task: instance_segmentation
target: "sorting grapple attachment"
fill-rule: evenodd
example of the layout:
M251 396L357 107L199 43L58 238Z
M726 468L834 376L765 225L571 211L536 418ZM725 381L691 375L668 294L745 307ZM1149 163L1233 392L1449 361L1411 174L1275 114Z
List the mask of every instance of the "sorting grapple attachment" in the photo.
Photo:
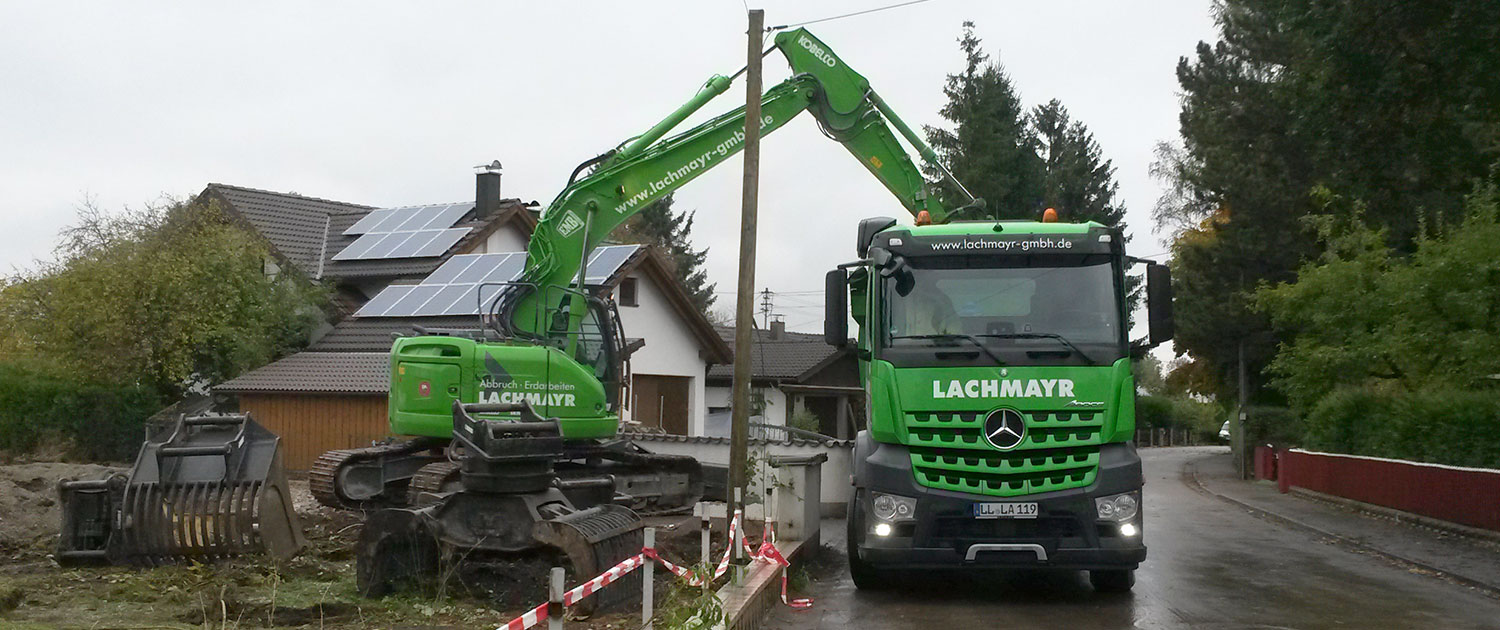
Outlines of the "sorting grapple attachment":
M641 520L632 510L618 505L601 505L536 523L532 534L537 542L563 552L567 557L575 575L581 580L589 579L602 573L624 560L641 552L644 542ZM592 596L592 601L585 600L577 609L579 615L591 614L594 610L625 602L640 593L641 572L632 572Z
M112 564L156 565L192 559L203 561L247 553L265 553L278 558L290 558L306 545L289 493L277 437L244 414L186 417L146 441L129 473L98 481L64 481L59 484L63 514L56 559L63 564L107 563Z
M539 556L566 556L576 579L589 579L639 552L643 544L640 518L630 508L609 504L586 507L576 504L562 488L582 493L581 486L602 485L607 493L614 483L608 479L560 481L553 466L565 449L556 420L540 418L525 404L454 404L454 434L458 455L456 488L451 483L452 469L433 470L433 481L423 480L422 508L390 508L371 514L362 531L356 554L357 587L363 595L378 596L402 589L435 585L440 575L462 580L467 567L515 567ZM625 578L572 608L583 616L630 595L640 578ZM474 413L520 414L517 421L501 421L475 417Z

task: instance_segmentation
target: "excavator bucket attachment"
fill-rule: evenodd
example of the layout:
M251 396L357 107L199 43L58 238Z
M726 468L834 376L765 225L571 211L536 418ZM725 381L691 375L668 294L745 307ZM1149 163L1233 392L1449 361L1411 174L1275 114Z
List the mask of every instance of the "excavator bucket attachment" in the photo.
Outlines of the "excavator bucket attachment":
M306 545L288 489L278 437L244 414L186 417L145 443L128 476L98 481L64 481L59 485L63 515L57 557L61 564L106 563L150 566L187 560L207 561L247 553L265 553L280 559L292 557Z
M631 510L617 505L601 505L535 523L532 536L539 542L562 551L568 558L579 580L589 579L602 573L624 560L641 552L644 542L641 519ZM641 588L641 573L637 571L631 573L579 603L575 608L577 615L586 616L599 609L622 603L640 594Z

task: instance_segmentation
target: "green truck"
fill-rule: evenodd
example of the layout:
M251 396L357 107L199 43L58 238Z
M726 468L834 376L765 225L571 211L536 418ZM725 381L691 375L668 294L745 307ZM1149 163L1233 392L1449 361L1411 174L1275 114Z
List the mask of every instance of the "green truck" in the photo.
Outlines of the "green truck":
M1145 559L1142 463L1133 446L1135 389L1130 361L1172 335L1170 276L1167 267L1126 256L1120 230L1095 223L1059 223L1050 209L1043 221L985 221L911 226L884 217L863 220L858 227L857 260L827 274L826 333L828 343L855 348L866 393L866 427L858 433L853 459L854 492L848 507L848 562L853 579L859 588L880 588L897 569L973 567L1082 569L1099 591L1128 591L1133 585L1135 568ZM1146 262L1150 341L1131 342L1128 337L1127 265ZM847 338L850 315L859 327L856 339Z

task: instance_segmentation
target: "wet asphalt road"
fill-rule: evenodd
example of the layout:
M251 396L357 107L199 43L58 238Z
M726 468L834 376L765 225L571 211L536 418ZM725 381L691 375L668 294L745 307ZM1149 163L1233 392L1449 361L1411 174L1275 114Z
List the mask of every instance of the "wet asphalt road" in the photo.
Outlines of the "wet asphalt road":
M1082 573L960 574L911 574L893 589L875 593L856 590L846 570L813 584L814 609L797 612L778 606L767 620L767 628L828 628L868 630L921 627L948 630L987 628L1022 629L1201 628L1218 630L1264 628L1349 628L1500 629L1500 601L1468 588L1412 572L1380 558L1354 552L1304 532L1253 517L1241 509L1190 487L1181 478L1185 462L1223 454L1223 447L1143 449L1147 483L1145 487L1147 560L1139 569L1133 593L1121 595L1095 594Z

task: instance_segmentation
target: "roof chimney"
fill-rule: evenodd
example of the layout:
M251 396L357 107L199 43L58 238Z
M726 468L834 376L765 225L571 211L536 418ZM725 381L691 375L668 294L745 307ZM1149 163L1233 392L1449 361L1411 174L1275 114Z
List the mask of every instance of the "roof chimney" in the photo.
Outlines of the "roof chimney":
M501 179L501 163L496 160L489 164L476 166L476 195L475 218L481 220L485 220L492 216L498 211L500 203Z
M774 319L770 323L770 334L769 336L771 340L778 340L785 336L785 321L781 316L773 315Z

